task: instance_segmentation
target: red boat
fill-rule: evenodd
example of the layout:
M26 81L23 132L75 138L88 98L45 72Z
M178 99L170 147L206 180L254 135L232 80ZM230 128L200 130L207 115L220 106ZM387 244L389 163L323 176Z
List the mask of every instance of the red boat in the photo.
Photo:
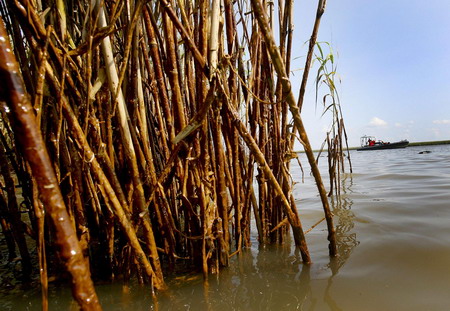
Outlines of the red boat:
M364 136L362 137L361 138L361 148L358 148L357 151L373 150L392 149L404 148L408 146L409 145L409 141L408 140L404 140L396 142L391 143L389 142L385 142L380 140L376 140L376 138L372 136Z

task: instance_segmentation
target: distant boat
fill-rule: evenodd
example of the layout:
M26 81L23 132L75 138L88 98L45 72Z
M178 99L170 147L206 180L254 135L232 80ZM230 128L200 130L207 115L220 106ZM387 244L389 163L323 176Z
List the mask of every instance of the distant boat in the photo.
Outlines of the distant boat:
M408 146L409 142L408 140L404 140L396 142L391 143L389 142L384 142L380 140L376 140L376 138L372 136L365 136L361 137L361 148L358 148L357 151L373 150L392 149L404 148Z

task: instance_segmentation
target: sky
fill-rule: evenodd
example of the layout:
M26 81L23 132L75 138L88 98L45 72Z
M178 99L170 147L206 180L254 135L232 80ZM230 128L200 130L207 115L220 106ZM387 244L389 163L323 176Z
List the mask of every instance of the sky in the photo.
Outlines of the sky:
M393 142L404 139L414 142L440 140L450 140L450 1L446 0L328 0L325 12L322 18L318 37L318 41L331 43L337 67L336 80L340 81L337 86L350 146L359 146L361 136L366 135L374 136L378 139ZM294 43L291 56L295 59L292 66L291 81L294 87L294 94L298 94L307 51L307 41L310 37L317 7L317 0L296 0L294 11ZM311 143L314 148L319 148L330 125L331 119L330 115L322 116L322 106L315 103L315 77L318 67L316 62L311 70L302 116ZM324 93L327 89L323 88L320 92Z

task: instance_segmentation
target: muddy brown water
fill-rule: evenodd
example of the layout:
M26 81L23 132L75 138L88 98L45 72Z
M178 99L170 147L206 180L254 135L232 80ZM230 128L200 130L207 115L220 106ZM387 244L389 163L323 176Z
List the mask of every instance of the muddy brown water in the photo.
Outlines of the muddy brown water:
M343 188L341 198L332 200L340 257L333 259L328 258L325 222L321 223L306 235L313 263L307 267L301 263L300 256L290 242L282 246L259 247L256 232L253 232L253 247L232 258L230 267L221 271L218 277L212 276L206 285L198 275L184 281L179 279L168 280L170 288L167 292L159 294L153 300L148 288L133 284L119 284L97 285L97 290L104 310L351 310L450 310L450 145L412 147L404 149L363 152L351 151L354 174L345 174L342 180ZM294 166L292 172L294 178L297 182L294 193L303 225L306 230L323 217L319 200L312 179L306 171L305 182L301 183L302 175L298 166ZM0 296L0 310L40 310L40 289L16 289ZM69 289L50 287L50 310L77 310ZM321 158L321 167L325 173L326 158ZM432 153L419 153L426 150Z

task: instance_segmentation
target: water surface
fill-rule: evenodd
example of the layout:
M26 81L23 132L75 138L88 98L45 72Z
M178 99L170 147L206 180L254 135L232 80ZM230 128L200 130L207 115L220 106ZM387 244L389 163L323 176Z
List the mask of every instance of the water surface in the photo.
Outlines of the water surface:
M352 151L353 174L345 174L342 180L343 188L341 198L332 200L340 257L333 259L328 258L327 236L325 222L321 223L306 235L313 263L309 266L302 265L299 255L291 244L259 248L254 231L252 248L233 258L230 267L221 271L219 277L212 276L207 284L203 283L201 277L194 277L187 281L169 280L170 290L158 295L155 303L147 288L131 285L102 285L97 288L104 310L229 310L426 310L448 310L450 305L450 145L410 147L405 149L358 152ZM305 182L301 184L302 174L298 166L294 164L292 173L295 180L299 182L295 187L294 192L304 229L308 229L323 217L320 202L313 181L305 166ZM40 292L36 290L17 293L12 297L0 298L0 310L40 310ZM69 290L51 289L50 310L76 310L76 305L71 302ZM321 158L320 164L324 173L326 158ZM426 149L432 153L418 154Z

